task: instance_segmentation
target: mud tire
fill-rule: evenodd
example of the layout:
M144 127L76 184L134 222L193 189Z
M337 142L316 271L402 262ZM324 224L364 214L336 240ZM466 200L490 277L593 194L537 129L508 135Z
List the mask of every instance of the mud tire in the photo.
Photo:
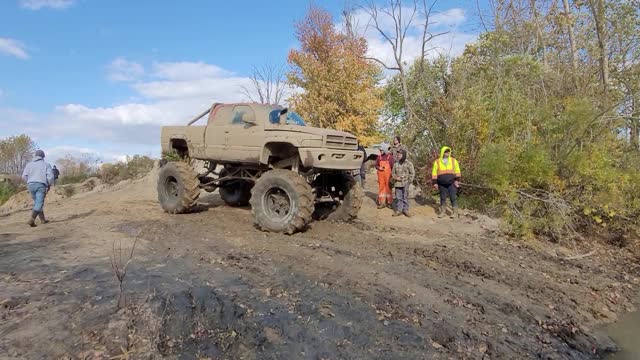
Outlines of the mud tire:
M353 220L357 217L363 202L364 192L362 188L352 175L344 173L342 174L322 174L318 176L314 182L314 187L322 186L323 183L330 184L343 191L344 194L342 203L338 204L332 209L318 209L314 216L319 220L325 220L337 222L344 222Z
M236 207L247 206L251 198L251 190L254 184L245 180L233 180L233 184L228 186L219 188L220 195L224 202L229 206Z
M200 194L199 181L196 173L190 165L184 162L169 162L160 169L157 186L158 198L161 206L165 212L173 214L186 213L194 206L197 201Z
M255 223L259 227L265 231L289 234L304 230L311 220L314 209L314 198L311 186L300 175L288 170L276 169L265 173L256 183L252 189L250 202ZM270 202L274 196L278 196L288 202L290 210L284 211L285 215L277 214Z

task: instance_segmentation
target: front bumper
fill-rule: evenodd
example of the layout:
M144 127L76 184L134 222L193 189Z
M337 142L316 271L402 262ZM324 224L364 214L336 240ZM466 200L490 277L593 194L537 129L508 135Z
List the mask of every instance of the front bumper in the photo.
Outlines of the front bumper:
M335 149L321 148L299 148L299 153L302 165L305 167L311 167L325 169L348 170L353 170L360 169L363 161L364 154L360 151L352 151Z

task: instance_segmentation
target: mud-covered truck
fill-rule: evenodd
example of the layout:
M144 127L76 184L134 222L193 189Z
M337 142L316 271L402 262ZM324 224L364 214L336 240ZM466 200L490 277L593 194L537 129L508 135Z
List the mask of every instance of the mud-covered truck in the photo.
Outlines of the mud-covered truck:
M357 150L357 138L350 133L308 126L300 116L284 107L252 103L228 104L216 103L184 126L164 126L161 131L162 154L171 154L172 161L162 161L157 186L159 202L167 213L186 213L195 205L202 189L213 193L217 188L225 203L231 206L250 206L255 223L263 230L290 234L303 229L313 220L347 221L356 217L362 203L363 191L351 175L352 171L361 167L364 154ZM205 161L204 171L196 172L191 164L193 159ZM195 125L196 121L208 115L206 124Z

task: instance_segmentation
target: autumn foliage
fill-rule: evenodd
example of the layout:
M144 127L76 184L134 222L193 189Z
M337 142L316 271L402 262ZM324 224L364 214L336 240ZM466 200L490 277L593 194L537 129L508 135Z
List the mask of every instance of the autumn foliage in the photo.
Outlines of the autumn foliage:
M405 74L410 94L422 104L415 120L406 117L408 105L402 95L401 74L396 74L387 84L385 114L394 132L405 132L415 135L405 137L417 159L417 165L429 164L435 147L446 144L453 147L453 153L461 162L464 185L461 201L465 206L481 209L505 219L510 232L518 236L540 236L563 242L598 235L610 239L634 238L640 229L640 149L638 143L640 120L640 2L636 0L612 1L565 2L566 8L560 2L496 1L507 6L495 8L494 29L484 32L476 42L467 45L464 53L454 58L440 57L422 64L416 61Z
M316 7L311 7L306 17L295 25L297 38L300 43L300 49L290 50L288 61L292 68L288 75L289 83L303 91L290 97L290 105L308 121L311 125L354 133L365 145L379 140L378 123L379 111L383 105L381 90L377 85L381 77L381 69L370 61L365 59L367 44L363 38L350 31L340 32L335 26L331 14L324 10Z

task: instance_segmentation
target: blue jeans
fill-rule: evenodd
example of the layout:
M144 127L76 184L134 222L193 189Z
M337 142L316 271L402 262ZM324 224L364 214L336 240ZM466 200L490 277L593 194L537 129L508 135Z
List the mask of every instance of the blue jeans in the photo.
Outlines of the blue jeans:
M404 213L408 212L409 208L408 195L408 188L404 187L397 187L396 186L395 191L396 211L399 212Z
M33 211L39 212L43 210L45 195L46 197L47 186L42 183L28 183L27 187L31 195L34 202Z

